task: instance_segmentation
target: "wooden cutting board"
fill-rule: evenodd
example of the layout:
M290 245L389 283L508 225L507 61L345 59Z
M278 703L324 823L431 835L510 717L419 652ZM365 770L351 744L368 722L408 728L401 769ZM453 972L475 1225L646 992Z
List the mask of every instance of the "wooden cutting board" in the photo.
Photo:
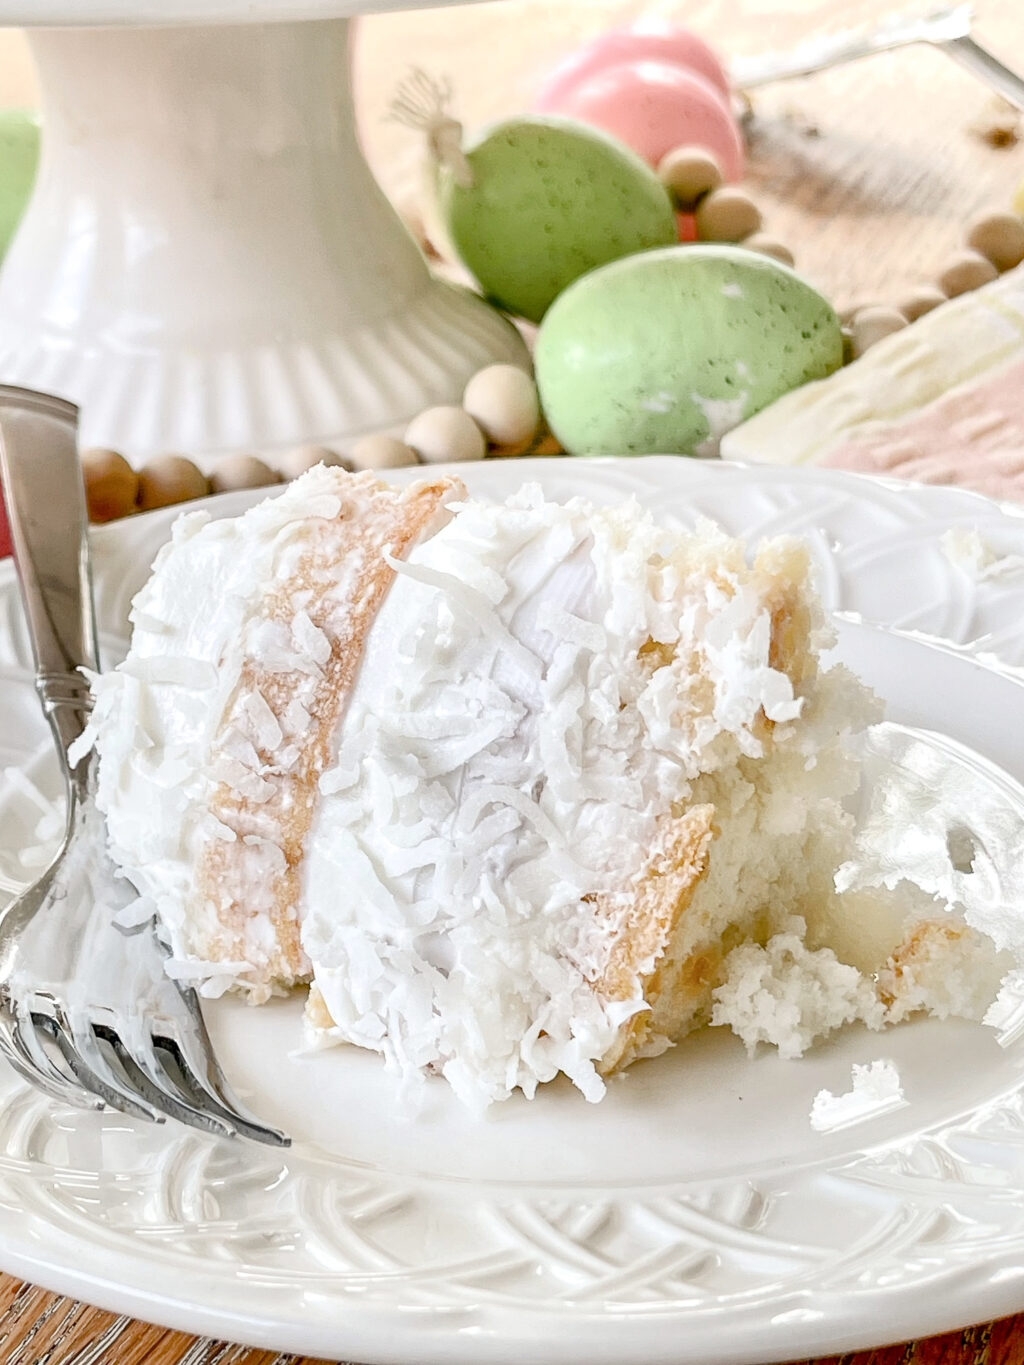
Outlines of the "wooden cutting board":
M0 1281L0 1360L5 1365L322 1365L312 1358L250 1349L208 1339L198 1339L108 1314L3 1277ZM832 1357L814 1365L1024 1365L1024 1315L910 1344Z

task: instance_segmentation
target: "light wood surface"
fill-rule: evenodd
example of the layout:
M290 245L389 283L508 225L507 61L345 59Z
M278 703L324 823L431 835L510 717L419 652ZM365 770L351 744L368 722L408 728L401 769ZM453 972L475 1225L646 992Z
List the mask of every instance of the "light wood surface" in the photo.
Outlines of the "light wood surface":
M1024 141L1003 149L987 146L972 126L992 116L992 98L978 82L938 52L914 48L758 93L750 136L750 185L764 208L767 229L794 249L798 264L841 308L854 302L891 301L935 273L960 241L963 223L978 208L1006 206L1024 175ZM469 127L528 107L543 71L582 38L641 13L681 16L728 55L785 49L813 33L869 22L891 10L888 0L694 0L684 6L660 0L510 0L506 2L364 20L357 49L357 92L368 155L387 191L403 203L415 198L420 150L414 135L385 119L393 87L413 63L453 78L460 115ZM0 1276L0 1363L11 1365L314 1365L300 1358L194 1339L88 1308ZM828 1365L1024 1365L1024 1316L908 1345L831 1358ZM978 33L1003 59L1024 69L1024 3L1020 0L978 0ZM32 105L37 95L26 45L20 35L0 33L0 105Z
M990 117L993 99L985 87L940 51L913 47L761 91L755 95L748 185L763 207L767 230L792 246L799 266L841 309L853 303L892 300L935 273L960 243L964 222L979 208L1007 207L1015 188L1024 178L1024 140L1012 147L992 148L971 129L974 121ZM546 69L584 37L639 14L680 15L728 56L790 49L808 36L872 22L901 7L892 0L558 0L532 0L374 18L364 24L357 55L358 93L365 140L378 176L391 194L405 199L416 185L417 137L385 119L394 84L412 63L452 76L460 116L469 127L527 108ZM1002 58L1024 70L1024 4L1019 0L979 0L977 33Z

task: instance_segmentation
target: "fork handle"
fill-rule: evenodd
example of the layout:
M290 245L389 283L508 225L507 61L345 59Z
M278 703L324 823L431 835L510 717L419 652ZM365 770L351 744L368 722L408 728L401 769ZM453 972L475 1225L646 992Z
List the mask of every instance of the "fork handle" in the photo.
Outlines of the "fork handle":
M940 45L949 55L981 78L1019 110L1024 110L1024 79L997 59L993 54L968 35L951 40Z
M67 748L82 732L90 709L89 688L79 668L98 669L98 654L90 575L86 502L77 445L77 408L65 399L0 384L0 470L14 550L36 670L36 687L65 760Z

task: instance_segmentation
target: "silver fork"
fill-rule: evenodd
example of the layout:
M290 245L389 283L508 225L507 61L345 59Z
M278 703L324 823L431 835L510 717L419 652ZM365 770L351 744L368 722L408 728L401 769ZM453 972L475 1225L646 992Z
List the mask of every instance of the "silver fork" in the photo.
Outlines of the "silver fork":
M161 1122L167 1116L220 1135L242 1135L267 1144L287 1145L288 1138L244 1111L230 1091L214 1055L195 991L171 980L163 970L167 954L152 920L131 924L131 909L140 898L107 857L103 818L95 806L95 763L91 752L71 762L68 751L85 730L92 700L81 669L98 669L84 493L77 451L77 408L57 398L0 385L0 468L36 670L36 688L56 742L67 790L67 820L62 848L47 872L0 914L0 1049L20 1075L61 1102L98 1109L105 1107Z
M734 86L739 90L749 90L775 82L813 74L833 66L909 45L924 44L936 47L964 66L1019 109L1024 109L1024 80L999 60L972 35L973 9L969 3L925 14L899 14L888 17L875 27L813 37L789 53L767 53L738 59L731 64L730 71Z

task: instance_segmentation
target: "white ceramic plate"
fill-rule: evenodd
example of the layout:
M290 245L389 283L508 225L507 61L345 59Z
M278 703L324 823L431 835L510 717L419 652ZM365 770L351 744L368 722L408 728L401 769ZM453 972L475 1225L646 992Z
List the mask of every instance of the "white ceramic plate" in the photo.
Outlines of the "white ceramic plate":
M533 1103L512 1100L480 1122L464 1114L440 1081L416 1118L400 1116L377 1057L351 1049L297 1059L299 1001L252 1010L228 1000L209 1012L226 1071L259 1112L291 1131L296 1143L285 1155L184 1130L60 1110L0 1073L0 1266L116 1311L277 1350L397 1365L462 1362L720 1363L794 1359L920 1336L1024 1308L1024 1040L962 1023L917 1022L881 1035L850 1031L798 1062L747 1056L735 1037L711 1030L615 1081L605 1102L591 1108L570 1087L548 1086ZM997 555L1024 555L1024 516L965 493L887 484L823 472L743 468L668 458L616 462L550 461L491 463L462 470L475 493L502 495L530 476L557 497L583 492L605 501L633 495L686 524L702 513L749 537L793 531L810 539L828 604L854 619L843 626L840 653L888 696L893 718L947 730L1024 778L1024 684L1008 665L1024 665L1024 574L1010 562L979 583L949 560L941 540L948 528L976 529ZM25 878L40 813L24 774L45 794L56 791L55 769L35 707L11 568L0 565L0 764L15 765L0 784L0 878ZM109 657L123 648L127 605L173 518L161 512L95 534L98 612ZM852 1065L885 1056L898 1064L908 1104L823 1136L810 1129L809 1108L818 1089L848 1090ZM234 495L210 502L214 514L237 512L254 496Z

